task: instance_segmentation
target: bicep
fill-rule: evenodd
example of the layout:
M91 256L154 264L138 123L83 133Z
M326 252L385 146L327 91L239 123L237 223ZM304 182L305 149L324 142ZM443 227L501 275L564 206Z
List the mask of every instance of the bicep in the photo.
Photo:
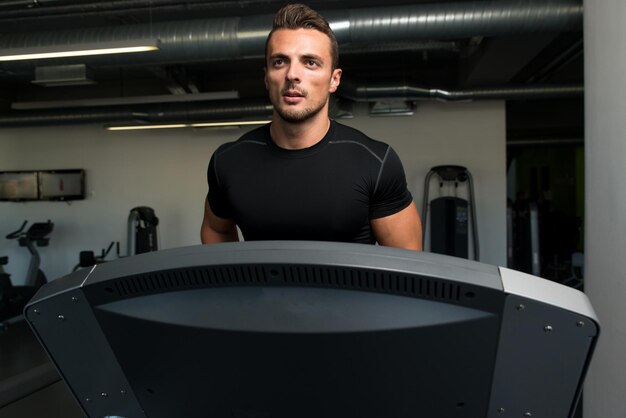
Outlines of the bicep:
M422 250L422 228L421 221L414 202L411 202L406 208L392 215L374 219L370 221L374 236L379 244L381 245L406 249L420 251Z

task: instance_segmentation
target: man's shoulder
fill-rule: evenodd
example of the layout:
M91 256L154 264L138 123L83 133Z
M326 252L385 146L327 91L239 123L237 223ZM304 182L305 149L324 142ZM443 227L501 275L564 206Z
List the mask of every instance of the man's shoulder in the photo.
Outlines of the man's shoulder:
M219 146L215 152L215 156L221 156L225 154L237 151L240 152L245 152L251 148L248 146L263 146L267 145L267 140L268 130L267 126L261 126L246 133L239 138L237 140L225 143Z
M384 157L390 147L388 144L382 141L374 139L359 130L342 124L335 121L335 133L331 142L337 144L352 144L355 146L363 148L374 154L380 158Z

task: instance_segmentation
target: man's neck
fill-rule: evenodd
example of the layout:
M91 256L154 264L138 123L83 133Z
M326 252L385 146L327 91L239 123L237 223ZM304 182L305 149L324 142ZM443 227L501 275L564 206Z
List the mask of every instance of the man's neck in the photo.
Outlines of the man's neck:
M303 122L295 123L289 123L276 114L274 114L270 128L271 137L275 144L284 149L301 149L308 148L316 144L324 138L330 126L330 121L327 114L319 115Z

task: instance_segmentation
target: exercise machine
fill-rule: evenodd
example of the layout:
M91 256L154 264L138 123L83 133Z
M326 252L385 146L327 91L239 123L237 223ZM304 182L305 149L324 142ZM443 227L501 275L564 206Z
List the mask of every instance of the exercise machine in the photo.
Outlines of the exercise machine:
M128 246L127 250L129 256L158 250L158 228L159 220L152 208L144 206L132 208L128 218Z
M585 294L557 283L508 269L444 255L357 244L297 241L256 241L167 249L109 262L76 272L43 287L25 309L25 317L87 416L149 417L153 418L179 416L306 418L454 417L461 418L543 417L572 418L600 329L593 309Z
M546 276L541 267L542 261L540 243L540 217L538 204L534 201L528 201L524 199L519 199L511 205L510 217L511 229L510 233L511 249L511 259L508 264L511 268L538 276Z
M426 176L425 181L422 213L424 225L424 244L428 231L430 240L430 252L465 258L469 258L469 234L471 233L473 240L473 254L475 260L479 260L479 244L476 217L476 209L472 176L466 167L453 165L434 166ZM434 175L438 176L440 193L444 185L454 184L454 196L441 196L430 201L429 193L431 180ZM457 196L458 189L460 184L467 184L468 201ZM429 207L431 211L430 219L428 215Z
M5 272L2 266L8 264L8 257L2 257L0 260L0 321L20 315L24 307L40 287L47 282L46 276L40 269L40 256L36 246L43 247L48 245L49 241L48 235L52 232L54 225L50 220L46 222L33 223L26 231L24 231L28 221L24 221L20 228L6 236L7 239L17 239L20 246L27 248L31 256L24 285L18 286L14 285L9 274Z
M100 255L95 255L94 251L89 250L81 251L79 254L79 263L74 267L73 272L81 268L90 267L94 265L103 263L107 261L106 258L109 254L114 245L116 246L116 252L118 259L120 256L120 247L119 242L112 241L106 249L102 249Z
M144 206L140 206L131 209L128 218L127 252L126 256L131 256L139 254L158 250L158 228L159 220L152 208ZM83 268L110 261L106 259L114 245L116 249L117 258L124 257L120 255L120 246L119 241L112 241L106 249L102 249L100 255L96 255L92 250L81 251L79 255L79 263L74 267L73 271Z

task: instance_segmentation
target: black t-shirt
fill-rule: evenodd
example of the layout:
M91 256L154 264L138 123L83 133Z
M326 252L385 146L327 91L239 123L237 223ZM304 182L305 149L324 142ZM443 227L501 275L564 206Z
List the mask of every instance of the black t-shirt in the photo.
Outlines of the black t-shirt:
M215 152L210 161L207 174L209 187L208 199L212 212L219 217L234 220L241 230L245 240L306 240L375 243L369 220L394 214L407 207L412 201L401 162L391 146L369 138L355 129L331 121L330 129L321 141L309 148L297 150L282 149L271 140L269 124L251 131L236 141L222 145Z

